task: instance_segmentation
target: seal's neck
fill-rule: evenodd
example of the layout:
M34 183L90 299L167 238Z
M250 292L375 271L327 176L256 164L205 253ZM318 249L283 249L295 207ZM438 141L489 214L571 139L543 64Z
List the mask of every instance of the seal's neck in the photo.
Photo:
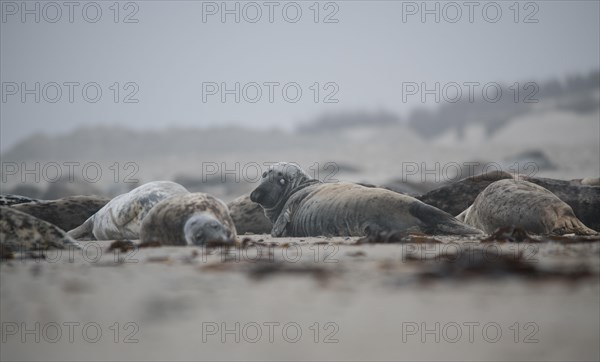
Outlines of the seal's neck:
M273 207L264 209L266 217L273 223L275 223L282 211L285 205L291 196L303 189L309 186L320 183L322 182L316 179L312 179L307 176L302 176L295 179L290 183L278 201Z

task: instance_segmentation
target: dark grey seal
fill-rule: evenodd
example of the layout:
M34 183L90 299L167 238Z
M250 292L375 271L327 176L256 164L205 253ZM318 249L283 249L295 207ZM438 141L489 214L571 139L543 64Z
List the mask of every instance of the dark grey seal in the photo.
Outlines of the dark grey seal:
M471 176L450 184L442 186L416 198L423 202L440 209L452 215L458 215L472 204L478 194L493 182L504 179L512 179L512 175L506 172L493 170L479 175Z
M282 162L273 165L264 173L260 184L251 194L251 201L259 203L263 207L265 214L274 224L271 234L276 237L285 236L297 237L326 235L337 236L364 236L368 234L389 231L411 231L432 234L455 235L481 234L481 231L465 225L449 214L409 196L378 188L371 188L351 183L323 183L310 177L297 165Z
M10 206L18 204L27 203L33 203L38 202L41 200L30 198L25 196L10 194L6 194L4 195L0 195L0 206Z

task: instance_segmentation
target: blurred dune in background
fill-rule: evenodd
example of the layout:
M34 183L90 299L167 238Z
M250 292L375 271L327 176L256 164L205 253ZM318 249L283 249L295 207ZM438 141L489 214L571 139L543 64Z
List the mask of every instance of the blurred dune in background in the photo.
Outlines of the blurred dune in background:
M35 162L62 162L99 163L103 174L96 183L85 182L76 171L74 180L66 180L50 183L43 179L36 183L31 176L24 183L20 173L2 175L2 192L22 194L33 197L54 198L74 194L98 194L114 196L147 181L163 179L174 180L194 191L206 191L229 200L252 189L252 180L256 179L256 170L246 165L285 160L295 162L312 171L315 176L326 181L343 180L388 185L404 183L412 193L425 192L452 179L466 177L441 168L450 163L480 162L475 171L481 171L486 163L494 162L509 171L514 171L528 162L536 162L536 175L567 179L599 176L600 170L600 71L595 71L588 74L569 77L564 81L550 80L540 83L535 103L514 102L512 97L502 97L500 102L493 103L480 99L442 104L434 109L415 109L406 119L385 110L371 112L356 110L322 115L297 127L294 131L248 129L236 126L217 128L171 128L163 130L136 131L123 127L102 126L79 128L69 133L56 136L35 134L20 142L2 154L2 162L24 163L31 169ZM407 164L418 164L418 173L407 172ZM120 170L117 178L111 168L116 161ZM440 163L439 175L434 177L436 163ZM218 166L218 173L209 167Z

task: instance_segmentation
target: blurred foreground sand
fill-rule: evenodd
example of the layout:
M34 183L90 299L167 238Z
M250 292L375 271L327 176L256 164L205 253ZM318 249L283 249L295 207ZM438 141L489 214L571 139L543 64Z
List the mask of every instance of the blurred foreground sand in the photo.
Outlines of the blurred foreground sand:
M0 264L1 319L5 329L11 322L29 329L40 323L41 342L35 344L35 335L25 335L27 342L22 344L20 330L14 335L3 334L1 360L479 360L598 360L600 329L600 242L563 245L555 242L539 244L478 244L470 240L444 239L458 244L382 244L353 245L355 238L272 238L263 234L248 237L263 244L242 251L207 250L197 247L171 247L145 248L119 254L108 250L109 242L84 242L87 258L80 252L48 253L47 260L17 259ZM528 278L518 275L500 275L474 278L459 277L428 281L418 276L425 270L439 266L443 261L435 255L469 251L475 248L521 255L538 269L564 272L585 269L592 273L586 278ZM96 343L85 341L82 329L87 323L98 323L87 330L86 338L94 340L98 325L102 334ZM65 322L77 322L71 344ZM57 338L52 322L61 325L62 336ZM256 262L259 249L268 261ZM235 324L239 322L237 343L235 333ZM55 343L45 342L45 338L59 340ZM468 325L474 326L471 337ZM269 325L274 329L270 338Z

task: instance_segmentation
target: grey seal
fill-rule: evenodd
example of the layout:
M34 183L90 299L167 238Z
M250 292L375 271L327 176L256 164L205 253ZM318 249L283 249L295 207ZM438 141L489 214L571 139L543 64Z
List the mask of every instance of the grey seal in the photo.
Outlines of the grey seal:
M490 233L501 227L510 226L520 227L528 232L536 234L564 234L573 233L585 235L592 235L597 233L583 224L575 215L571 207L550 191L536 184L523 180L506 179L494 182L484 189L477 197L472 205L459 215L458 219L463 221L467 224Z
M63 230L70 230L79 226L109 202L109 198L97 196L71 196L55 200L41 201L33 203L24 203L13 205L12 208L31 215L55 225Z
M24 196L11 194L6 194L4 195L0 195L0 206L10 206L18 204L27 203L33 203L40 202L40 200Z
M423 202L438 208L452 215L457 215L463 211L471 205L479 193L492 183L499 180L506 179L511 179L514 177L509 173L496 170L465 178L461 180L435 189L416 198Z
M245 194L235 199L227 204L230 215L235 225L238 234L242 235L247 233L258 234L267 234L271 232L272 224L270 220L266 217L262 208L259 204L252 201L249 194Z
M140 229L143 218L147 215L154 206L165 199L175 196L189 193L187 189L176 183L168 181L156 181L147 183L136 188L127 193L115 197L97 212L89 218L80 226L68 232L70 236L76 239L87 238L92 234L95 239L100 240L129 239L139 239Z
M70 246L79 248L77 242L56 226L33 216L14 209L10 207L0 206L0 246L7 251L42 251L48 249L64 249Z
M268 171L264 172L260 184L251 194L251 201L259 203L263 207L265 214L274 224L271 232L272 236L317 236L321 235L344 236L363 236L374 233L390 231L411 231L432 234L457 235L481 234L481 231L466 225L447 213L409 196L378 188L371 188L351 183L323 183L310 177L298 166L290 163L280 162L269 167Z
M531 182L548 190L570 206L573 210L575 216L587 226L600 232L600 186L594 185L594 178L586 178L581 181L575 180L567 181L548 178L534 177L515 175L514 179L520 179Z
M143 220L140 233L140 242L145 243L159 242L164 245L212 245L233 244L237 237L234 223L231 218L226 204L213 196L203 193L189 193L172 197L164 200L154 206Z
M470 206L481 192L492 183L499 180L508 179L525 180L540 186L553 193L572 208L575 214L584 224L593 229L600 231L600 187L596 185L596 178L586 178L582 180L575 180L567 181L548 178L534 177L494 170L482 174L469 177L433 190L417 198L426 203L436 207L453 215L457 215Z

